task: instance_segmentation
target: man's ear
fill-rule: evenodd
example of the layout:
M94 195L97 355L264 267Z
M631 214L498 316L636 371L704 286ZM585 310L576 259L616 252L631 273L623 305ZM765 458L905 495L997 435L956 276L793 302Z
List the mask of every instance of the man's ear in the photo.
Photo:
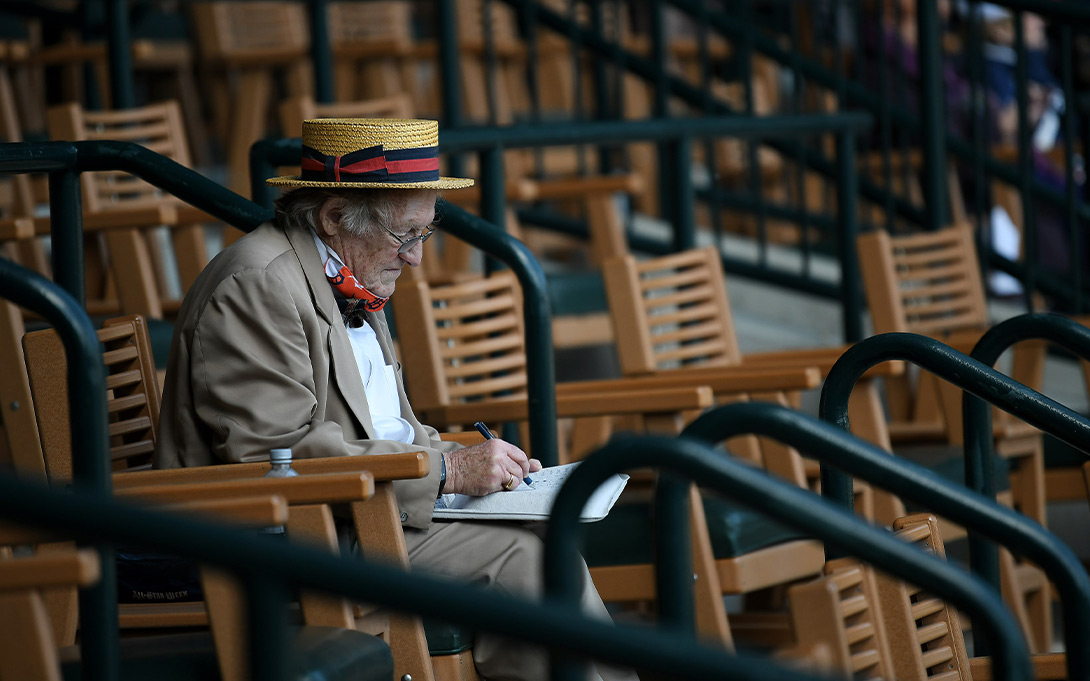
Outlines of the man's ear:
M339 197L331 197L326 200L319 209L318 216L318 223L316 227L322 235L329 236L333 236L337 233L342 218L343 198Z

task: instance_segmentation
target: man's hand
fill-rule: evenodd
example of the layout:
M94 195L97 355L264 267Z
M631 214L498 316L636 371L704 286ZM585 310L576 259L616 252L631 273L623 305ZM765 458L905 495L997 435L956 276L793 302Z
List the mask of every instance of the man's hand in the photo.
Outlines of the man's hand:
M465 494L473 496L482 496L498 491L515 489L529 473L541 470L541 465L538 460L529 458L522 450L514 445L499 439L491 439L476 445L444 454L447 461L447 480L443 492Z

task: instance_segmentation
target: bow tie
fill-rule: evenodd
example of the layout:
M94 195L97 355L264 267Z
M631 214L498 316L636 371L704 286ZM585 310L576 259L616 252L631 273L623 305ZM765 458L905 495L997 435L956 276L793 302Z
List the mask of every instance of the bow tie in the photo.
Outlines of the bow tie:
M365 300L354 298L350 299L342 296L335 293L335 299L341 314L342 320L346 327L353 328L360 328L366 321L365 314L367 309Z

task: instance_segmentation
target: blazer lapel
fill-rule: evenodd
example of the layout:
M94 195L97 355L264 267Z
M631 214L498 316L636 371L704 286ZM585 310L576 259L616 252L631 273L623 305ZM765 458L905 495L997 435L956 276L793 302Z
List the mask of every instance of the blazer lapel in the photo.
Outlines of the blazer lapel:
M350 410L362 426L368 438L373 438L375 432L359 370L354 354L330 285L324 273L324 269L311 233L306 230L289 230L287 236L296 253L310 289L311 297L316 311L329 325L327 344L333 378Z

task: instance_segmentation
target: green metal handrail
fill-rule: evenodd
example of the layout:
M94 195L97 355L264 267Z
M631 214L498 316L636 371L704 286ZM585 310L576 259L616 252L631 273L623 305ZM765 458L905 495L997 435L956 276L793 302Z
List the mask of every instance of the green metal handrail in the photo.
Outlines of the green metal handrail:
M667 630L656 630L587 618L575 604L533 601L502 594L483 587L413 572L356 557L339 557L315 548L271 540L267 537L79 492L63 493L0 474L0 515L34 527L45 527L95 543L118 542L194 558L199 562L222 566L255 587L247 589L249 597L259 602L249 613L248 624L256 655L251 657L252 677L270 681L284 679L286 646L274 647L262 642L285 640L284 583L472 627L476 630L508 635L515 630L523 642L546 645L571 656L596 658L616 665L637 667L672 678L796 681L818 681L821 677L761 659L738 657L720 649L699 645L692 637ZM111 679L99 668L84 674L85 679ZM92 653L84 640L83 654Z
M981 625L997 653L993 662L996 675L1008 679L1033 679L1034 673L1022 632L998 597L978 577L921 551L806 490L784 482L722 454L706 441L747 433L769 435L785 443L802 446L822 459L838 458L840 449L855 447L865 457L891 459L883 452L858 447L865 443L829 425L779 405L752 403L728 405L702 415L680 439L660 436L620 436L587 457L564 483L553 505L546 536L546 596L562 602L578 603L581 580L577 572L579 545L570 538L576 531L581 509L595 489L611 475L627 469L652 467L698 482L702 488L716 490L860 558L893 575L920 586L967 611L974 623ZM680 524L656 526L656 536L669 535ZM764 428L770 422L777 428ZM686 548L674 547L675 553Z
M1090 680L1090 578L1070 548L1020 514L995 505L993 501L977 494L967 495L965 487L956 485L921 467L886 455L886 461L876 461L849 468L844 459L822 464L822 494L848 508L853 507L851 473L924 506L1006 546L1042 567L1060 591L1070 679ZM824 421L849 431L848 400L855 383L869 368L886 361L907 360L1082 450L1090 446L1090 421L1018 382L936 340L910 333L885 333L863 340L844 352L827 374L820 398L819 413ZM913 475L907 482L887 477L894 461Z
M1018 342L1039 339L1051 341L1075 353L1085 359L1090 359L1090 330L1070 318L1055 314L1025 314L1008 319L995 325L982 335L969 355L986 366L993 367L1003 352ZM994 472L994 441L992 437L992 414L987 402L966 391L963 395L963 408L965 475L965 485L992 500L996 495ZM992 583L998 584L998 549L975 533L969 533L969 558L973 570ZM1086 454L1090 449L1081 446L1079 450Z

